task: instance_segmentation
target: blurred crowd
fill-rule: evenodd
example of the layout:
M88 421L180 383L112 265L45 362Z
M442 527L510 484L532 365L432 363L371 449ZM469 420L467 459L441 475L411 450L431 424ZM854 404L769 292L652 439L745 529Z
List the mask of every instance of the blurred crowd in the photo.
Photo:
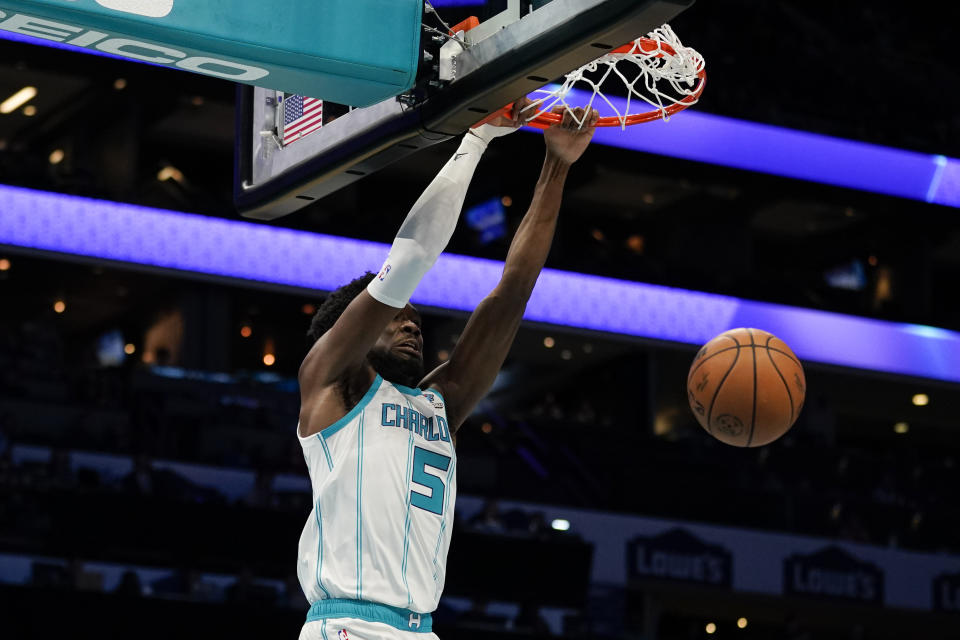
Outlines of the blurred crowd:
M600 372L588 371L576 382L499 408L490 403L464 427L458 446L461 491L479 495L820 535L887 546L924 550L960 550L960 542L950 533L960 528L960 473L954 451L901 446L895 450L836 442L836 417L821 398L811 398L797 426L780 442L755 450L731 449L705 436L690 416L673 417L669 432L656 433L661 417L647 413L642 401L616 402L613 381L626 378L613 365ZM302 511L309 507L303 492L273 490L277 474L305 475L302 453L294 435L299 401L294 380L184 371L170 367L67 365L62 340L49 325L26 324L0 335L0 471L15 483L38 482L156 494L196 502L224 501L214 490L188 482L170 469L150 468L151 459L211 465L254 473L257 481L242 497L246 505ZM80 468L71 476L66 450L122 454L134 462L124 477L103 478L94 470ZM10 474L12 444L45 446L53 450L49 462L27 474Z

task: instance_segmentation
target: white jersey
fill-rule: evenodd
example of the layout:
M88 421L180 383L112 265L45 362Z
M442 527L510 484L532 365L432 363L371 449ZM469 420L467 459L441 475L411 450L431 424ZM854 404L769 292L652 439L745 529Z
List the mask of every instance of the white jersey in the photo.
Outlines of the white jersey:
M299 542L298 578L309 603L324 599L347 599L369 601L422 613L435 611L443 588L456 496L456 458L442 396L433 389L423 391L391 383L377 375L369 390L348 414L316 435L300 439L311 480L314 505Z

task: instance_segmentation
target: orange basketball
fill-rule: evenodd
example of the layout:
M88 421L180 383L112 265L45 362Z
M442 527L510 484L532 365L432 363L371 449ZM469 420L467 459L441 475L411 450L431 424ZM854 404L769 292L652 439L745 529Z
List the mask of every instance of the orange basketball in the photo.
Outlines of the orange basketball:
M803 405L806 387L803 367L791 349L781 340L769 333L758 329L738 328L721 333L701 348L691 366L687 381L688 401L699 423L714 437L727 444L743 447L764 446L784 435L796 421Z

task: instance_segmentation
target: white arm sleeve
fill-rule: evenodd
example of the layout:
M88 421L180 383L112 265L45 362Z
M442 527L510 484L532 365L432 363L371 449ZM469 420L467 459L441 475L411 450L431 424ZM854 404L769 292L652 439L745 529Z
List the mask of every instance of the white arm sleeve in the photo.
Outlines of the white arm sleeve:
M482 154L491 139L513 132L514 128L483 125L468 132L464 137L459 148L415 203L400 228L386 260L378 274L367 287L372 297L386 305L398 308L405 306L422 278L433 265L449 241L456 227L467 190Z

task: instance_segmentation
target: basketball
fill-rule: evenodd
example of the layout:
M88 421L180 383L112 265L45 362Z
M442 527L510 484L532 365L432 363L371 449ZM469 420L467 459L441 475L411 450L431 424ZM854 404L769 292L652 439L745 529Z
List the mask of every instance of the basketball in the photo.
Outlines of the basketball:
M687 381L687 395L690 406L699 423L710 434L726 444L742 447L756 447L768 444L783 436L795 422L803 406L806 384L802 365L793 352L783 341L768 332L753 328L737 328L725 332L712 339L699 350L691 366Z

